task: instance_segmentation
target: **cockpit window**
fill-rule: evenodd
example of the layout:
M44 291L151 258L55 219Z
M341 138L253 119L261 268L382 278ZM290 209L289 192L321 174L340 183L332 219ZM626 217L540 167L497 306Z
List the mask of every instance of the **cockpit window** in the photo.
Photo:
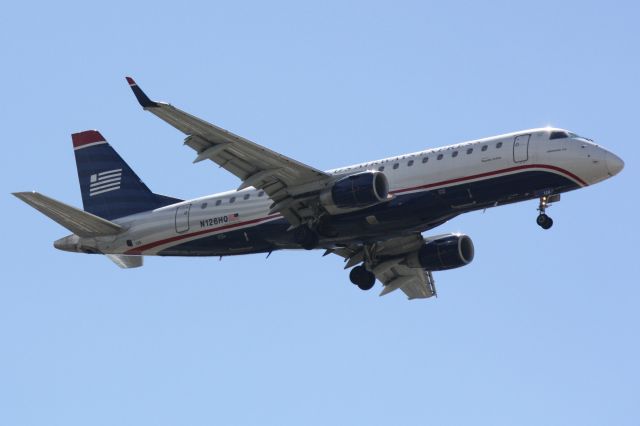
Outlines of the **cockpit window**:
M569 138L569 134L567 132L563 131L552 131L549 138L550 140L555 139Z

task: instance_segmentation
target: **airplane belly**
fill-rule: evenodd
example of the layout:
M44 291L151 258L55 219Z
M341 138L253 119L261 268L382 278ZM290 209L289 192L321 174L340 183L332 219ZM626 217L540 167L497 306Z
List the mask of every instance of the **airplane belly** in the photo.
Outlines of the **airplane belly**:
M332 241L336 241L380 236L393 232L401 232L417 230L425 231L439 225L461 213L539 197L539 192L550 188L557 193L579 188L578 184L566 177L549 171L532 170L463 183L442 188L398 194L392 202L351 214L332 217L320 225L319 231Z

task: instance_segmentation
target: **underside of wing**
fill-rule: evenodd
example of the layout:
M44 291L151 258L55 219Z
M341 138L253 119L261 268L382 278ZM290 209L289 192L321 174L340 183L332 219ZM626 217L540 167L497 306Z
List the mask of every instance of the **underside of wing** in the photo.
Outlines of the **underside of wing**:
M397 264L378 269L374 268L374 273L377 279L383 283L384 287L380 295L385 295L397 289L402 290L407 296L409 300L419 298L428 298L436 295L435 283L431 272L420 268L410 268L397 262Z
M437 295L434 280L431 272L422 268L409 267L405 260L408 254L416 251L425 242L420 233L396 237L369 244L355 245L328 250L327 254L333 253L345 258L345 269L352 267L361 263L367 265L367 269L374 274L376 279L382 283L384 287L380 295L385 295L399 289L407 295L408 299L427 298Z
M310 212L309 205L305 203L304 193L315 193L331 179L328 174L264 147L207 122L166 103L151 101L131 77L126 78L140 104L145 109L187 135L184 143L198 153L194 162L210 160L239 178L242 182L238 189L253 187L264 190L273 201L272 211L282 213L294 227L301 224Z

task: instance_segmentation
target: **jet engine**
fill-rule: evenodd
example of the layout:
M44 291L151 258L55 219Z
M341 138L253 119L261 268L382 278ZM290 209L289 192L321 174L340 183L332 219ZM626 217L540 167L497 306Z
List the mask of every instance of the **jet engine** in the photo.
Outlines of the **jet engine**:
M331 186L323 190L320 195L320 201L322 205L330 214L339 214L368 207L387 200L389 188L387 177L383 173L376 171L368 171L347 176L338 180Z
M473 260L474 254L474 246L471 238L466 235L460 234L449 234L425 241L425 243L421 248L407 256L406 261L407 266L414 268L421 268L431 271L435 271L451 269L463 266L468 264Z

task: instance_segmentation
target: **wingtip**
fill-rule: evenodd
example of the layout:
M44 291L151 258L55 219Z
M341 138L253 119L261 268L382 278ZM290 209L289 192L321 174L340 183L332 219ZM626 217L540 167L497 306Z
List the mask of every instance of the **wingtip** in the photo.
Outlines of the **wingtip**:
M11 194L22 201L27 202L29 196L33 196L39 194L35 191L19 191L17 192L12 192Z
M149 108L156 107L157 103L151 100L142 90L137 84L133 78L128 76L125 77L135 96L138 101L143 108Z

